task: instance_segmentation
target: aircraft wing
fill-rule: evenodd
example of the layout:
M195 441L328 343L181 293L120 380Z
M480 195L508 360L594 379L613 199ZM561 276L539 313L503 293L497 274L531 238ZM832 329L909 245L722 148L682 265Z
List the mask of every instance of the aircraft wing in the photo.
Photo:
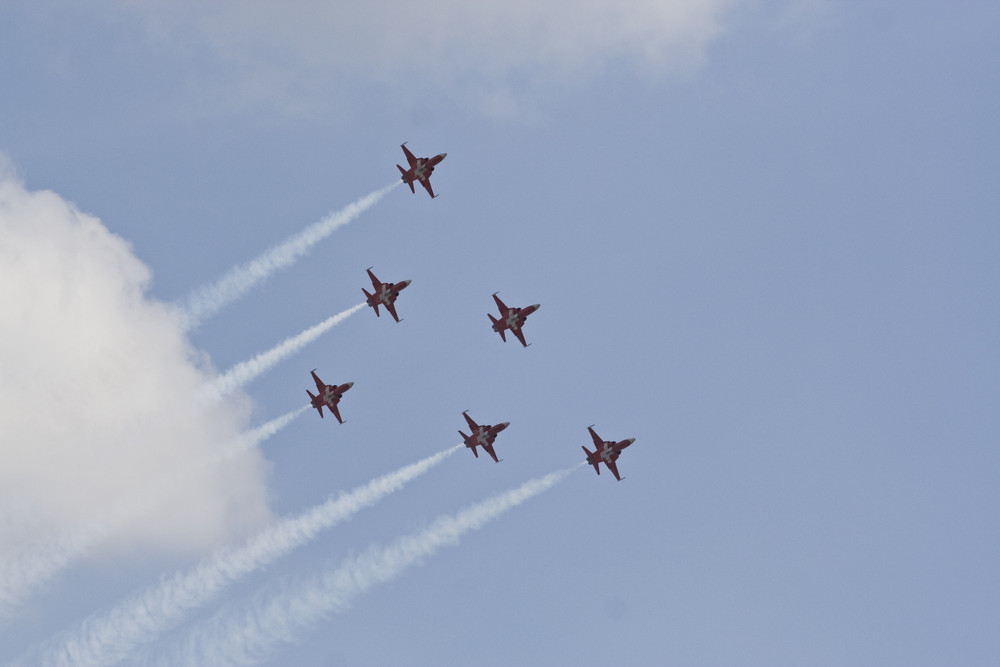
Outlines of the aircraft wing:
M316 374L314 369L311 373L317 388L319 394L323 393L325 389L325 384L320 380Z
M622 481L618 471L616 463L614 460L607 460L606 463L608 467L618 481Z
M333 406L327 406L331 411L337 419L339 423L343 424L343 421L339 411L338 407L335 403Z
M391 301L385 304L384 304L386 309L392 316L397 323L400 322L396 312L393 301Z
M596 446L599 452L603 447L603 442L593 429L592 427L588 427L588 431L589 431Z
M436 196L433 192L429 177L425 177L424 179L420 180L421 183L431 197L432 199Z
M519 326L518 328L512 328L511 330L524 347L527 347L527 344L523 334L522 330Z
M414 167L417 161L416 157L406 148L405 143L401 145L402 150L403 150L409 165L411 168Z
M473 431L473 436L479 427L479 425L470 417L469 417L467 413L464 412L462 413L466 420L469 426Z
M374 275L370 268L366 270L370 278L375 292L379 292L378 291L381 285L381 281Z
M508 308L497 295L498 294L494 293L493 297L501 313L501 319L505 319Z
M499 462L496 454L491 444L484 444L483 447L486 452L492 457L495 462Z

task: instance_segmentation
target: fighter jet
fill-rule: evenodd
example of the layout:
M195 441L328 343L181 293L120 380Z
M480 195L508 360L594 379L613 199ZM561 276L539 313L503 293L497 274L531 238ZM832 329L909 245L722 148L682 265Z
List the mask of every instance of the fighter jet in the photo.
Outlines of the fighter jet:
M472 432L470 436L459 430L460 435L463 437L466 447L471 448L476 458L478 458L476 447L481 446L492 457L495 462L500 462L492 446L497 434L505 429L509 426L509 422L505 422L497 425L478 425L464 410L463 414Z
M493 297L500 311L499 319L489 314L493 330L499 333L503 341L506 342L505 330L509 329L514 334L524 347L528 346L521 329L527 317L539 308L541 304L536 304L523 308L507 307L494 292Z
M415 192L414 185L414 181L418 181L427 191L432 198L437 197L433 192L429 178L433 172L436 165L443 161L447 154L443 153L437 155L432 158L417 158L406 148L405 143L401 145L408 162L409 169L405 169L397 163L397 167L402 174L401 179L410 187L411 192Z
M379 304L384 305L393 318L397 323L400 321L397 315L394 304L401 290L407 287L411 282L409 279L398 283L383 283L374 275L370 266L367 271L372 283L374 293L370 293L362 287L362 290L366 297L368 305L374 309L376 316L379 316Z
M311 400L312 406L317 409L321 417L324 417L322 408L325 406L334 414L339 423L343 423L339 410L337 406L343 394L353 386L354 382L349 382L338 386L325 384L316 374L314 368L311 374L317 387L318 395L313 395L308 389L307 392Z
M604 441L596 434L591 425L588 429L596 447L596 452L589 451L586 447L582 447L587 456L587 463L593 465L598 475L600 474L599 467L599 463L605 463L617 480L622 481L617 468L616 461L619 457L622 450L634 442L635 438L624 440L618 442L610 441Z

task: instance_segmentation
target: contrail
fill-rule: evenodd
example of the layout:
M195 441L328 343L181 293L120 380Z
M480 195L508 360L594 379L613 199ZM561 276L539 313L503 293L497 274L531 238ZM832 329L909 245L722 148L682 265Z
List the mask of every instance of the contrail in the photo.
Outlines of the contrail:
M249 360L241 362L213 381L205 385L201 393L204 398L217 400L233 392L286 358L297 352L327 331L363 308L366 304L362 302L319 323L294 336L288 338L270 350L261 353Z
M383 549L374 549L346 561L339 567L290 590L279 593L268 601L255 601L244 611L219 614L193 631L180 649L180 653L169 660L170 664L210 664L215 665L252 664L266 659L274 645L280 642L290 642L308 625L327 614L346 610L354 598L377 584L388 581L445 546L454 546L465 533L481 528L507 511L555 485L587 463L583 462L572 467L529 481L517 488L489 498L454 515L439 517L427 530L401 538Z
M209 602L226 586L314 539L318 533L352 517L356 513L401 488L408 482L425 473L462 447L457 445L397 470L381 476L347 493L342 493L299 515L285 519L258 534L243 546L222 551L189 572L178 573L145 592L123 602L106 614L89 618L59 640L58 646L43 651L43 656L24 661L49 665L110 665L122 660L139 645L151 641L181 620L187 612Z
M89 552L121 526L129 522L176 491L177 487L190 472L190 468L184 472L161 476L137 495L118 504L114 512L47 545L25 549L0 563L0 616L10 615L45 583ZM220 463L244 450L256 446L275 434L311 407L307 404L243 434L214 454L198 462L197 467L205 467Z
M205 461L200 465L205 466L220 463L241 451L257 446L274 435L298 417L311 408L311 404L307 404L299 408L273 419L258 427L246 432L225 447L216 455Z
M376 203L402 181L397 182L376 191L309 226L296 235L277 245L273 246L252 261L233 268L214 283L195 289L187 298L182 310L188 330L194 329L225 306L234 301L275 272L291 265L318 243L340 227L350 222Z

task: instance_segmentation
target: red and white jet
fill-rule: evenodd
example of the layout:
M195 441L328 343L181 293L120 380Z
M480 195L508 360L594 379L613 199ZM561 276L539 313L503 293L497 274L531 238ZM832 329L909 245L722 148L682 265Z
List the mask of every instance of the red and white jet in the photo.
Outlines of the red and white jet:
M495 462L500 462L493 448L493 444L498 434L509 426L509 422L505 422L497 425L478 425L464 410L463 414L472 432L470 436L459 430L460 435L463 437L466 447L471 448L476 458L478 458L476 447L481 446L493 458Z
M514 334L524 347L528 346L521 329L527 317L540 308L540 304L536 304L523 308L507 307L494 292L493 297L500 311L499 320L491 314L487 314L491 321L493 330L499 333L503 341L506 341L505 330L509 329Z
M599 463L605 463L617 480L622 481L617 468L616 461L619 457L622 450L634 442L635 438L624 440L618 442L610 441L604 441L596 434L591 425L588 429L596 447L596 452L589 451L586 447L582 447L587 456L587 463L593 465L598 475L600 474L599 467Z
M403 182L410 186L411 192L415 192L414 185L414 181L418 181L427 191L432 198L436 197L433 192L429 179L434 170L435 166L445 159L447 153L442 153L437 155L432 158L417 158L406 148L405 143L401 145L408 162L409 169L405 169L397 163L397 167L401 173Z
M362 290L366 297L368 305L374 308L376 316L379 316L379 305L384 305L386 309L397 323L400 321L397 315L394 304L401 290L407 287L412 281L407 280L396 283L383 283L375 276L370 267L367 271L372 283L374 293L370 293L362 287Z
M343 423L339 410L337 406L343 394L353 386L354 382L349 382L338 386L325 384L316 374L314 368L311 374L317 387L318 395L314 395L307 389L307 393L310 397L312 406L318 410L321 417L324 417L322 408L325 406L334 414L339 423Z

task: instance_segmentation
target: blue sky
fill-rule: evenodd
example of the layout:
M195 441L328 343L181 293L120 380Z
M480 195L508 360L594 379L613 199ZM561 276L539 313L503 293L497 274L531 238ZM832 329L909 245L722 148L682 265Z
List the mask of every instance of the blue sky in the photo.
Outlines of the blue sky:
M313 367L328 382L356 382L341 404L345 425L305 413L232 469L206 478L197 498L215 522L183 502L108 539L56 575L0 623L0 660L15 660L171 572L186 571L219 545L457 443L463 409L485 423L512 422L496 443L500 464L459 451L409 485L242 581L128 660L167 660L194 628L285 591L497 493L580 461L591 422L605 439L637 438L618 462L624 482L585 468L482 528L273 647L265 664L987 665L1000 657L997 410L1000 268L997 56L1000 12L993 4L749 2L598 3L470 9L443 1L420 13L393 1L357 8L151 2L141 6L109 1L82 8L59 1L0 7L0 146L27 192L48 191L100 220L151 272L143 328L171 303L327 215L396 180L402 140L419 155L449 154L433 176L437 199L399 187L302 258L189 334L162 335L164 350L188 340L192 367L221 371L361 301L368 265L384 280L413 280L397 303L402 324L363 310L251 384L212 417L192 408L189 434L184 395L157 398L121 420L181 429L175 455L164 435L109 450L86 433L114 439L117 404L62 416L81 438L75 457L128 451L133 467L109 465L123 489L144 484L160 456L183 471L205 435L249 428L304 405ZM119 368L159 368L130 337L133 321L93 329L120 332L116 355L95 354L107 340L80 347L59 309L2 320L5 364L53 355L82 386ZM45 438L57 408L18 410L17 397L49 396L60 369L4 384L3 480L9 489L23 460L58 469L63 442ZM530 348L500 341L485 318L496 290L510 305L542 304L524 328ZM56 235L6 255L5 300L17 316L28 292L14 257L76 247ZM15 553L37 494L4 491L5 548ZM82 510L52 520L55 534L88 521ZM37 344L25 331L66 331Z

